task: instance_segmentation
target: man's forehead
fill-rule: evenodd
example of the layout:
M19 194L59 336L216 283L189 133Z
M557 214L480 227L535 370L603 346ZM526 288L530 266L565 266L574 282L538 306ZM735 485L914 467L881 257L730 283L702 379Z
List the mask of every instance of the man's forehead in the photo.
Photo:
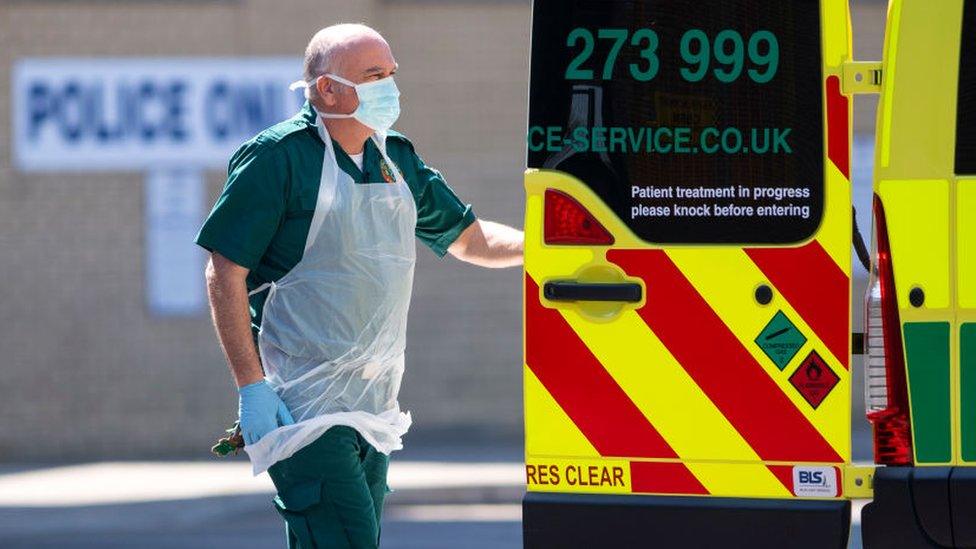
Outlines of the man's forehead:
M347 72L354 76L365 75L393 70L397 69L397 64L388 45L383 40L361 40L349 45L349 47L343 51L341 64L345 67Z

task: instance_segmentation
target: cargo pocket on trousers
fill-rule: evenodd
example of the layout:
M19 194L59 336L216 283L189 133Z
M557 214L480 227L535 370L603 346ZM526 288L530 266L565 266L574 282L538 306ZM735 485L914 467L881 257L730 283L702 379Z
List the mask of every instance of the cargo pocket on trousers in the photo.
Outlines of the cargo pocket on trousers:
M296 537L302 549L315 549L311 526L307 517L308 510L313 506L319 504L321 500L322 488L319 481L296 484L280 491L273 501L276 509L287 524L289 532Z

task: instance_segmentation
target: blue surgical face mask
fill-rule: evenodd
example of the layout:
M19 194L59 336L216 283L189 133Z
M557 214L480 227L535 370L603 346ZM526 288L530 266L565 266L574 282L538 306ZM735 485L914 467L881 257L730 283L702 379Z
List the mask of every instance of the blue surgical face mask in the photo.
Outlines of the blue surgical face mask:
M326 113L319 113L323 118L353 118L379 133L384 134L389 130L399 117L400 112L399 97L400 93L392 76L387 77L379 80L357 84L333 74L326 74L326 76L338 82L354 88L359 100L359 105L353 113L348 114Z

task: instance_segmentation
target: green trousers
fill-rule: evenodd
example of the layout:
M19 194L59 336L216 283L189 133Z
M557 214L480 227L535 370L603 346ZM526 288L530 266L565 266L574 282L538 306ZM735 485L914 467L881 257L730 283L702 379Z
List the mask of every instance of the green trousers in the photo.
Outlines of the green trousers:
M369 445L357 431L349 427L339 426L328 429L319 439L295 453L292 457L274 464L268 471L278 492L274 500L275 507L285 520L289 549L318 549L331 548L354 549L377 548L379 543L381 515L384 499L388 490L386 482L389 458Z

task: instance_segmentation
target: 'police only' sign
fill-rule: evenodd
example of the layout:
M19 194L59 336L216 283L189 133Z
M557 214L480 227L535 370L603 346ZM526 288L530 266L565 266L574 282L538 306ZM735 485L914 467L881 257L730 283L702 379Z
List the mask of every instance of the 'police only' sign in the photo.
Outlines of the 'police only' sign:
M16 63L13 80L14 161L19 169L27 171L56 171L150 169L161 165L223 168L232 152L245 140L263 129L296 113L304 101L300 91L288 91L288 84L301 76L300 58L26 58Z

